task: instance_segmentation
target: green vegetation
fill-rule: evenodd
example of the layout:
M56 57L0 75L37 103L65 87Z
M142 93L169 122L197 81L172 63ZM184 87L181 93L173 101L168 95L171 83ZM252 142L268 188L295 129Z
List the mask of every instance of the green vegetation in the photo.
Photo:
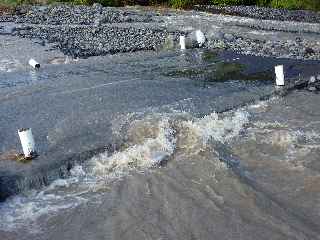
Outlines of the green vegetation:
M271 7L275 8L296 9L300 9L315 10L319 11L320 9L320 0L212 0L210 1L214 4L223 5L255 5Z
M206 4L229 5L255 5L272 7L276 8L297 9L304 9L320 11L320 0L0 0L0 6L15 6L21 4L44 4L56 2L63 2L73 4L79 4L90 5L94 3L99 3L105 6L113 6L136 5L134 4L143 5L159 5L170 6L176 8L189 8L196 4Z
M11 12L16 5L17 4L15 0L0 0L0 14L4 14L3 13L5 14Z
M0 0L0 6L13 6L17 4L17 1L15 0Z
M221 5L253 5L257 2L253 0L212 0L210 1L214 4Z
M270 4L271 6L272 7L277 8L296 9L302 9L315 10L319 11L320 9L320 1L318 0L272 0Z

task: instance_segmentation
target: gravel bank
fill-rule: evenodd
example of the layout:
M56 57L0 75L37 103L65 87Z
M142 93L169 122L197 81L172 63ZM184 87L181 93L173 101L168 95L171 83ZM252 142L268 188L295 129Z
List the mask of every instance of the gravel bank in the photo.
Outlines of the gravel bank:
M246 55L250 55L270 57L285 58L293 59L310 60L320 60L320 46L319 42L312 42L297 36L296 38L292 39L273 40L257 38L257 39L250 37L239 36L236 34L228 33L224 33L219 36L209 39L207 43L207 48L214 48L230 50Z
M154 15L150 13L148 14L141 14L137 12L112 8L103 8L100 4L96 4L91 7L87 6L76 6L60 5L52 7L48 6L29 8L26 13L26 9L19 9L18 12L20 13L16 19L16 23L44 24L56 25L67 24L77 24L86 25L110 23L135 22L148 22L157 21L153 17Z
M15 16L12 16L16 25L13 27L3 27L2 32L5 34L10 34L25 38L38 38L43 40L42 44L53 43L64 53L76 57L81 57L96 56L121 52L130 52L142 50L155 50L164 43L166 38L169 34L165 28L151 26L160 22L155 13L141 13L137 11L127 10L112 8L103 8L100 4L96 4L91 7L85 6L73 6L61 5L38 7L29 7L17 9ZM8 21L8 16L3 16L2 22ZM172 32L171 35L177 36L176 32ZM151 25L146 25L143 23L151 23ZM135 27L130 25L135 23ZM120 23L128 23L123 25Z
M201 11L206 11L211 13L220 14L224 14L240 16L248 17L252 18L269 20L290 21L304 22L315 23L320 23L320 14L312 11L298 10L275 9L263 7L251 6L228 6L222 7L224 6L208 5L210 6L201 5L194 8Z
M112 54L122 52L132 52L142 50L156 50L159 45L163 44L165 39L168 34L165 30L155 30L147 28L118 27L116 26L101 27L81 26L65 26L59 27L49 26L38 26L34 27L30 27L25 30L17 31L17 35L21 37L39 38L50 43L57 43L57 47L65 54L75 57L81 57L96 56L108 54Z
M195 30L200 29L206 35L206 43L201 47L230 50L241 54L282 58L313 60L320 60L320 44L319 37L320 33L319 14L306 11L300 11L274 10L266 8L250 7L208 7L208 9L229 9L250 14L260 19L206 13L195 11L180 11L168 10L164 12L142 8L104 8L98 4L91 6L74 6L60 5L37 7L29 7L17 9L15 16L0 16L0 21L5 22L9 20L14 23L0 23L0 34L7 34L27 38L35 38L42 39L42 44L53 43L64 53L76 57L85 57L144 50L156 50L164 48L179 48L178 43L179 35L184 34L192 43L192 37ZM307 22L282 21L277 20L298 20L299 16ZM264 20L268 15L270 19L278 19L276 20ZM194 44L188 45L194 48Z

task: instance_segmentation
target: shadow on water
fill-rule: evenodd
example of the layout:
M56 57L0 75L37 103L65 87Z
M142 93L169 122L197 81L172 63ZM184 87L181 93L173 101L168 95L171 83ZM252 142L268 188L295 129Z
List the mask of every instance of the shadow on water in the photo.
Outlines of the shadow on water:
M201 49L197 49L191 51L187 50L181 54L182 62L179 66L168 67L161 72L164 76L172 78L187 78L195 81L196 85L207 87L220 83L237 81L243 84L272 84L275 78L274 71L274 67L277 65L284 65L285 73L286 78L296 78L309 76L317 73L315 72L318 61L304 61L288 59L279 59L240 55L233 52L215 50Z
M175 78L186 78L191 79L196 81L196 84L205 87L212 85L218 82L227 82L235 80L238 81L249 81L270 82L273 78L273 74L272 69L267 70L247 71L250 69L250 65L241 62L239 58L235 56L229 60L229 58L225 59L219 51L201 50L203 51L188 52L183 55L185 62L189 64L186 66L171 69L164 73L165 76Z

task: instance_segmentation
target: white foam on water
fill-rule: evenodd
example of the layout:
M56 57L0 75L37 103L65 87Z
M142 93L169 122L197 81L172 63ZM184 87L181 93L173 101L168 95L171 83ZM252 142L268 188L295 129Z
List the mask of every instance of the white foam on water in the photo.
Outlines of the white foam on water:
M288 146L286 155L286 159L292 166L297 168L301 170L304 170L304 166L308 159L310 159L306 156L311 153L314 149L319 149L320 147L320 142L319 133L318 133L314 131L307 131L305 132L301 130L297 130L299 131L291 131L290 133L290 137L289 139L291 142L290 146Z
M89 164L89 172L98 177L111 178L120 177L134 169L144 170L159 164L162 161L173 155L176 150L180 150L195 154L206 147L211 139L225 143L229 142L234 138L239 135L245 124L249 122L249 114L244 111L238 111L225 116L219 116L216 112L201 118L194 118L185 113L176 114L164 114L160 120L155 121L159 116L153 115L154 121L152 121L152 117L147 116L138 123L133 121L127 132L129 137L133 127L136 127L133 137L138 144L132 145L125 149L111 155L107 152L101 154L92 158ZM147 127L150 131L146 131L143 127ZM156 135L150 138L156 130ZM146 136L139 136L142 132Z
M121 135L121 131L123 127L135 117L136 113L128 113L126 114L118 114L115 118L111 120L111 126L112 132L115 136L119 136Z
M196 138L198 142L201 142L200 146L196 145L194 153L196 153L201 146L206 146L211 138L224 143L230 141L235 137L239 135L245 124L249 121L247 112L242 111L238 111L225 116L221 116L215 113L199 118L195 118L186 113L152 114L140 120L140 125L129 117L131 124L128 131L140 131L144 133L145 129L139 129L145 122L147 127L152 129L152 134L149 132L143 136L139 136L137 141L130 142L128 146L122 150L111 154L107 152L98 155L89 160L87 165L83 168L78 165L73 167L70 171L70 177L66 179L58 179L40 191L33 191L13 197L0 204L0 230L7 231L16 231L20 229L30 231L36 234L42 231L41 226L41 221L53 217L62 210L66 211L75 208L93 198L98 194L100 189L106 189L109 180L111 182L128 174L132 171L145 171L151 167L158 166L163 161L173 157L178 145L177 146L178 137L183 136L177 133L187 130L186 135ZM218 160L217 167L223 168L226 165Z
M270 108L272 104L274 104L280 100L281 102L281 98L278 97L278 96L274 96L266 100L264 100L258 101L253 104L251 104L240 109L244 110L243 111L256 112L266 112Z
M71 176L80 177L82 177L86 175L85 171L83 170L82 166L78 165L77 165L73 167L70 171Z
M315 145L313 146L318 147L320 143L320 136L319 132L318 132L314 130L310 130L312 131L308 131L304 132L305 140L311 145Z
M265 101L260 101L262 102L259 102L255 104L251 105L247 107L250 112L255 113L262 113L267 112L270 108L270 107L269 103Z
M175 149L175 144L176 140L174 135L175 133L174 129L170 125L169 118L163 118L158 123L158 135L154 138L147 138L143 143L139 145L135 145L128 148L123 151L117 152L110 156L108 152L103 153L91 159L90 163L93 174L101 177L105 177L110 178L119 177L133 169L146 169L158 164L163 160L168 157L172 155Z
M274 122L267 122L259 121L252 124L255 127L248 129L248 135L252 140L265 144L269 145L279 150L284 154L280 157L275 157L280 161L286 161L291 167L297 170L305 170L304 165L308 159L307 155L310 154L313 149L320 149L320 134L314 130L310 131L303 131L303 129L292 129L284 123ZM273 155L272 151L268 154Z
M259 30L261 31L254 30L247 33L250 33L248 34L263 35L274 35L277 33L272 31L267 31Z
M133 169L138 169L142 170L147 169L158 164L163 160L171 156L178 148L191 149L195 153L206 147L210 139L226 143L239 135L245 124L249 122L249 114L244 111L238 111L223 117L215 113L199 118L194 118L189 114L181 112L177 113L159 115L155 114L151 116L145 116L139 123L132 121L126 134L130 136L134 126L134 138L138 144L132 145L122 151L117 152L111 155L107 152L101 154L91 159L89 166L91 172L96 176L109 178L120 177ZM121 127L118 126L116 132L119 133ZM155 136L151 137L146 135L154 135L155 130L157 132ZM121 126L126 125L122 121ZM146 136L140 136L142 132ZM154 119L160 118L160 121ZM147 131L142 128L148 128ZM131 114L128 119L133 116Z
M42 231L41 227L38 221L41 216L51 217L62 210L67 210L72 209L87 201L86 199L81 196L84 192L80 192L78 188L75 192L65 192L60 190L68 188L73 184L74 184L80 181L76 176L82 175L84 172L81 166L75 166L71 171L71 177L67 179L58 179L53 182L47 187L43 188L41 191L31 190L26 193L15 196L8 199L4 202L0 204L0 230L8 232L13 232L19 229L24 229L31 233L36 234Z
M17 60L9 59L0 59L0 72L12 72L20 68L21 67L21 63Z
M193 130L202 140L203 145L207 145L208 141L211 139L222 142L222 143L226 143L231 140L235 137L239 135L240 131L243 129L244 125L249 122L249 114L246 112L241 110L234 113L233 115L222 118L216 113L213 113L202 118L191 121L187 121L183 124Z
M32 198L28 197L17 196L6 203L0 208L2 213L0 217L0 229L4 231L12 231L16 229L22 228L26 228L32 233L36 233L41 232L41 229L37 222L38 218L44 215L51 215L61 210L74 208L77 204L77 202L73 200L68 203L60 204L55 203L54 205L49 204L52 201L56 202L59 200L57 196L53 195L44 195L46 196Z
M149 107L139 112L135 112L122 114L119 114L111 120L111 127L113 135L120 136L124 134L123 131L126 127L129 124L137 119L145 120L159 118L165 116L173 119L179 116L184 116L188 115L190 118L190 113L179 110L182 108L193 107L192 98L186 98L166 105L162 105L158 107ZM159 112L166 112L166 114L162 113L161 115Z
M289 127L286 125L288 124L277 122L279 121L269 122L258 121L251 124L253 125L253 126L257 128L262 129L266 131L268 131L270 129L281 129Z

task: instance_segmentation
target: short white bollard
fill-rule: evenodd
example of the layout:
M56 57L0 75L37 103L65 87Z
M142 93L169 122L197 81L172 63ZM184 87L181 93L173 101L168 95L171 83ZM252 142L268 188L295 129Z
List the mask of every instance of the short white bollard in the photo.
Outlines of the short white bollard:
M31 128L21 128L23 129L19 129L18 132L23 150L24 156L26 158L32 158L36 156L37 154L35 148L35 142L32 133Z
M197 30L196 33L196 39L199 45L199 47L202 47L206 40L206 38L204 34L201 30Z
M311 76L309 82L310 83L315 83L317 80L315 76Z
M185 39L186 41L185 36L180 36L180 43L179 41L181 49L181 50L185 50L186 48L186 46Z
M276 81L276 85L278 86L282 86L286 85L284 83L284 70L283 65L277 65L279 66L275 66Z
M40 63L39 63L33 59L30 59L28 63L29 63L29 65L36 69L40 68Z

